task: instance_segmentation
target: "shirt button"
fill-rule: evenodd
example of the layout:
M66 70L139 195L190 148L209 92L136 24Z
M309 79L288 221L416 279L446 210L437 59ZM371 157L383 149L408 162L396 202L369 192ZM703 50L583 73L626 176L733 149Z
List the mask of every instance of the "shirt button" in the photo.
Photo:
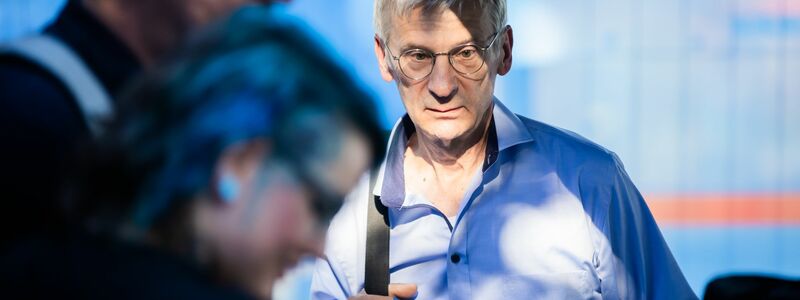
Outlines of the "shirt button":
M459 255L457 254L452 254L450 258L451 262L455 264L459 263L461 259Z

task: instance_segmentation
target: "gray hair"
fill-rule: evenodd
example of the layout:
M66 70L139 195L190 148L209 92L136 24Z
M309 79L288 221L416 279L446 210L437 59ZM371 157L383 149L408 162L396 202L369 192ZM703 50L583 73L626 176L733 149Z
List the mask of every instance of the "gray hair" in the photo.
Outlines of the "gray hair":
M434 12L434 11L447 8L459 13L465 8L476 8L483 13L483 18L489 24L484 24L489 26L495 30L500 30L507 21L507 9L506 0L375 0L374 13L374 24L376 32L381 39L385 40L389 38L389 32L391 28L391 20L395 17L407 15L416 8L422 8L424 12Z

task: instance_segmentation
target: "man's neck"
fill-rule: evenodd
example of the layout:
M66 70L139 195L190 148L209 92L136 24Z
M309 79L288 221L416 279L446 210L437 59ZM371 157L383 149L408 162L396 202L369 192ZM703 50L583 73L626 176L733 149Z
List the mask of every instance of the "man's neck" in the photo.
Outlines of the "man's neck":
M180 18L168 17L161 13L156 9L150 9L153 4L149 1L138 2L134 1L112 1L82 0L84 7L112 32L115 36L127 46L145 68L153 65L179 42L188 30L188 24L182 24Z
M488 139L488 131L491 120L491 107L483 117L478 127L458 140L444 142L426 135L420 129L410 138L405 151L404 165L405 187L409 193L419 194L429 199L434 206L447 216L455 216L467 191L470 180L483 165Z

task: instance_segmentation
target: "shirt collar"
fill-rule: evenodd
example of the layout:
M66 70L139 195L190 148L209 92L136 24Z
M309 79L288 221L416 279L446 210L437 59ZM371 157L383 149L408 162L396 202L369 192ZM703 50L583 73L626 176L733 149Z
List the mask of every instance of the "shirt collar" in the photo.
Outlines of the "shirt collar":
M381 166L372 194L380 197L383 204L388 207L401 207L404 201L405 195L404 170L403 161L406 146L409 138L416 128L407 114L395 123L391 133L384 162ZM489 142L487 147L484 170L497 159L497 155L504 150L516 145L533 141L533 136L517 115L512 112L495 97L493 101L492 123L489 130Z
M518 116L509 109L496 98L494 98L494 103L493 118L495 124L498 144L498 150L501 152L511 147L516 145L533 141L533 135Z

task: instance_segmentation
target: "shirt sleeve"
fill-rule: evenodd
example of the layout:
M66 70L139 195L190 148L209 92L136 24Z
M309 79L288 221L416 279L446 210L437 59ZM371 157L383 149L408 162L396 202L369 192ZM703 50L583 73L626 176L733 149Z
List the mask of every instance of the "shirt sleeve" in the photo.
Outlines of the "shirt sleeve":
M607 170L604 182L595 187L594 195L605 199L593 199L597 202L605 203L607 208L604 219L600 221L603 235L596 266L601 279L601 288L605 299L697 299L687 282L665 241L654 219L643 198L628 176L617 156L612 154L612 162Z

